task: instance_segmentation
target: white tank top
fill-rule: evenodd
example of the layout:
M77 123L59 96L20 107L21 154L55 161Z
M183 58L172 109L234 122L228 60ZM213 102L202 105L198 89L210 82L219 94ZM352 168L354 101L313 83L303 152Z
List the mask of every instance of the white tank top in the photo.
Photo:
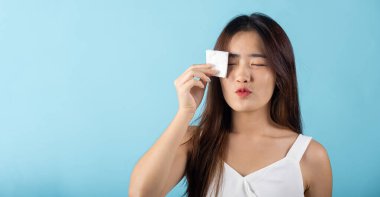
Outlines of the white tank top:
M224 171L218 197L294 197L304 197L304 192L303 179L299 163L312 137L299 134L297 138L289 150L285 157L265 167L251 173L243 177L239 173L226 163L224 161ZM207 197L216 197L213 188L216 179L214 179L209 188L207 193Z

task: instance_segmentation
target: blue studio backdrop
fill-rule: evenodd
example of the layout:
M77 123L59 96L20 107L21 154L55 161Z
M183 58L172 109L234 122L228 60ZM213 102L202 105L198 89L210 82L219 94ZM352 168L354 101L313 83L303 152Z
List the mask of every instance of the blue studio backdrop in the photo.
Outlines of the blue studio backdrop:
M174 80L192 64L205 63L205 50L213 48L217 37L229 20L238 15L262 12L272 17L285 29L294 47L304 128L304 132L323 144L328 151L333 169L333 196L379 196L380 160L379 154L380 124L380 107L378 103L380 88L380 2L373 0L332 1L248 0L231 1L221 0L170 1L79 0L58 1L46 0L0 0L0 196L5 197L71 197L96 196L118 197L127 196L131 172L138 159L149 149L170 123L177 110L178 104ZM167 196L180 196L185 190L184 179Z

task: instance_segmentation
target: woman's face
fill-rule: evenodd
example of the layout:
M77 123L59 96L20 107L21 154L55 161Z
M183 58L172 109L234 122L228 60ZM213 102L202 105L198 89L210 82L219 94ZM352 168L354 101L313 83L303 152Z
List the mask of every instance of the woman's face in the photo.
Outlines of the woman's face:
M267 106L272 96L275 85L275 74L272 68L270 68L265 57L264 50L264 45L262 40L258 34L254 31L248 31L244 32L242 31L235 34L230 41L228 50L229 54L227 77L225 78L220 78L223 95L228 105L235 111L254 111ZM247 88L252 92L247 96L240 96L235 92L240 88Z

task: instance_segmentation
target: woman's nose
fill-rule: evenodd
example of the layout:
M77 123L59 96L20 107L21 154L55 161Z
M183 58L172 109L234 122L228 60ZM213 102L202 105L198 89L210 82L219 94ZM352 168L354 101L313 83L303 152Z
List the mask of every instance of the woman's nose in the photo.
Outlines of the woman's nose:
M250 66L246 63L242 62L244 63L239 63L237 66L236 64L237 68L235 69L235 73L236 81L239 82L243 82L245 83L249 81L251 77L250 74Z

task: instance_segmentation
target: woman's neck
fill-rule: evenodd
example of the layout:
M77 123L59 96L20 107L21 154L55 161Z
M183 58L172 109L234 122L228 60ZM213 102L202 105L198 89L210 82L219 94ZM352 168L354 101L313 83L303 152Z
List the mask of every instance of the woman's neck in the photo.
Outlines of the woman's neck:
M236 134L240 134L249 136L253 137L254 136L259 136L270 135L270 132L273 132L273 129L276 128L276 124L273 121L270 116L269 109L268 107L264 107L255 111L243 111L245 112L232 111L232 132Z

